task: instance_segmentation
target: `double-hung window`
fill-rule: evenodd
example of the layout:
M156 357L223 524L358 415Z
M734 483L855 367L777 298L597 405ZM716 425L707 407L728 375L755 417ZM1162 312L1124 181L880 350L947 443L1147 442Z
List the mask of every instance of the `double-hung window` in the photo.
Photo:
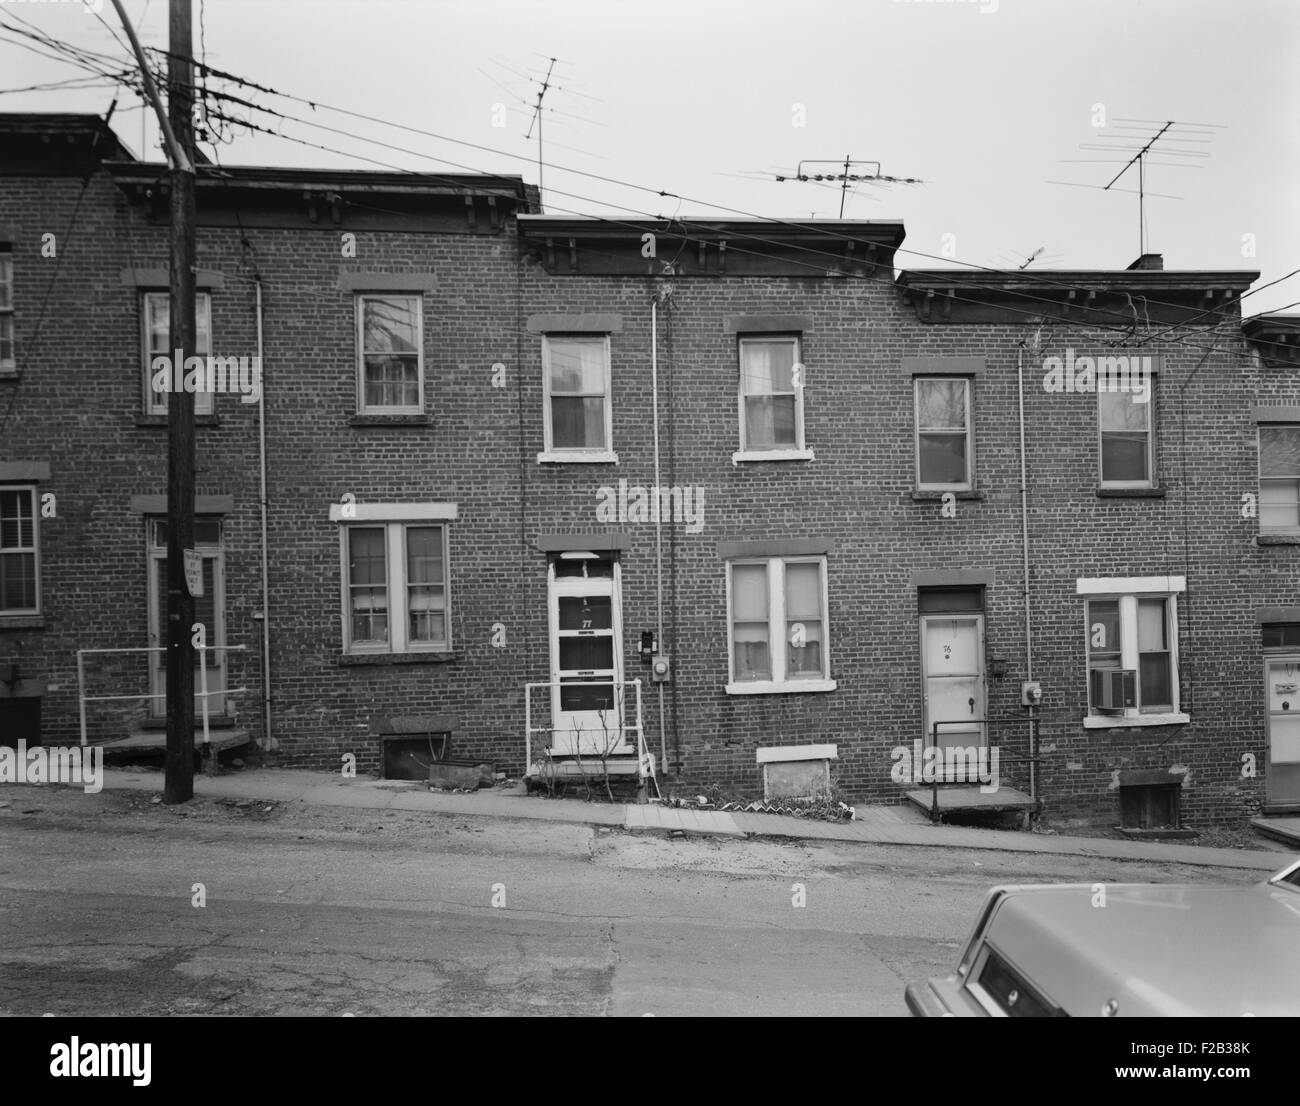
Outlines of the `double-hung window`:
M352 654L448 651L451 647L447 525L421 520L350 523L342 527L344 596L344 651Z
M1097 386L1098 397L1100 486L1104 488L1151 488L1155 486L1154 404L1155 376L1151 376L1143 391L1120 390L1103 386L1103 378L1099 371Z
M801 361L800 339L797 335L764 335L738 338L740 447L732 460L770 460L811 459L811 451L806 448L804 425L804 367Z
M36 488L28 486L0 486L0 615L38 615L40 611L38 572L37 500Z
M1153 577L1103 581L1099 580L1079 581L1079 591L1087 596L1085 604L1089 724L1106 725L1155 724L1188 721L1180 712L1177 661L1177 594L1184 589L1182 577Z
M826 565L825 557L769 557L731 561L728 565L728 584L730 675L727 691L732 694L834 690L835 684L830 677L827 614Z
M13 299L13 275L12 254L5 245L0 244L0 373L12 372L16 371L15 330Z
M544 450L538 461L617 461L612 444L611 366L608 335L575 335L547 334L543 340L544 405Z
M950 491L971 490L973 486L973 454L971 430L971 382L968 378L948 377L918 377L914 379L915 400L917 489L923 491Z
M1261 425L1258 430L1259 438L1259 528L1261 533L1300 535L1300 426L1276 425Z
M166 292L146 292L143 297L145 405L147 414L162 415L168 411L168 396L178 381L184 387L186 373L183 364L178 377L174 363L175 351L170 348L170 295ZM201 291L195 295L196 338L194 354L205 360L204 375L197 383L206 384L206 358L212 353L210 295ZM200 388L195 390L195 414L211 414L213 410L213 394ZM155 358L167 358L166 366L155 367Z
M364 415L418 415L424 412L424 391L422 317L422 296L386 294L357 296L358 413Z

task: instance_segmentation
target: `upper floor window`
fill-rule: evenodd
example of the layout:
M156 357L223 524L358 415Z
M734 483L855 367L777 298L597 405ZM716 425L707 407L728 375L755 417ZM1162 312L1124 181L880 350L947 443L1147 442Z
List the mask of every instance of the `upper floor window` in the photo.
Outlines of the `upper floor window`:
M445 651L451 649L446 525L395 521L343 526L344 586L344 651L350 653Z
M1262 425L1259 429L1259 526L1261 533L1300 534L1300 426Z
M739 338L739 395L740 449L732 460L766 460L811 459L811 452L806 448L804 425L804 367L801 362L800 339L796 336L764 336Z
M915 397L917 486L919 490L968 490L972 488L971 381L965 378L919 377L914 380Z
M424 396L422 322L422 297L418 295L365 295L357 297L358 387L358 411L362 414L421 414L424 409Z
M608 335L546 335L543 340L544 406L544 450L538 460L616 461L612 443L611 365Z
M731 680L727 688L730 693L821 691L833 689L829 668L825 557L769 557L728 563L729 628Z
M149 292L144 294L142 315L144 327L144 363L146 414L162 415L167 413L170 387L154 387L158 381L153 366L156 357L174 358L174 352L170 347L170 294L165 292ZM210 296L207 292L196 293L195 304L196 338L194 354L205 358L212 353ZM213 410L213 394L205 390L195 390L195 414L211 414ZM174 366L164 379L170 382L175 381Z
M1121 488L1146 488L1155 486L1154 422L1153 418L1155 379L1152 375L1144 392L1104 388L1098 383L1100 459L1100 483L1102 487Z
M0 615L39 615L37 520L37 495L35 487L25 486L0 486Z
M13 276L12 255L4 246L0 245L0 372L13 372L16 368L14 312L13 307Z

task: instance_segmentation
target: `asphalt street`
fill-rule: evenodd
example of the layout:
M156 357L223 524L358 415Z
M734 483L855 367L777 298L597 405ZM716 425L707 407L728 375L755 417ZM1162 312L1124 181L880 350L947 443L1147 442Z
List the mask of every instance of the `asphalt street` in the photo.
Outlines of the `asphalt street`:
M176 1015L903 1015L905 982L948 970L986 889L997 882L1080 881L1251 882L1261 877L1251 871L962 849L705 838L672 839L613 828L476 817L203 800L175 809L151 803L149 794L13 786L0 797L0 1014Z

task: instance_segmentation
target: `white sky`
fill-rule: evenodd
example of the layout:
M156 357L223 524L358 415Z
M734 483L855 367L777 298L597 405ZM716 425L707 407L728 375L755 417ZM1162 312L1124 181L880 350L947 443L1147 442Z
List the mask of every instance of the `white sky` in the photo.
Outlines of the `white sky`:
M1137 195L1046 183L1105 184L1123 164L1063 163L1063 159L1117 157L1078 146L1145 132L1116 130L1116 118L1216 125L1208 143L1166 142L1167 148L1209 153L1203 158L1153 157L1146 174L1147 189L1183 198L1146 201L1147 250L1163 253L1168 269L1259 269L1261 285L1300 267L1300 3L1290 0L604 0L206 0L202 5L208 63L274 89L501 151L477 150L221 84L266 106L349 132L352 138L286 122L282 133L413 170L457 170L509 172L537 181L536 142L523 138L536 88L507 69L542 73L551 54L563 60L545 105L546 208L556 214L805 218L838 216L839 186L772 181L771 171L805 159L878 160L882 173L926 180L924 185L861 186L847 200L846 218L903 220L908 231L899 267L1017 266L1041 246L1045 252L1030 268L1123 268L1139 254ZM0 24L21 17L65 41L124 57L103 23L73 3L0 0ZM223 164L381 168L361 160L246 131L219 150ZM104 88L0 94L0 111L81 111L103 114L113 95ZM0 90L76 76L77 69L11 45L0 30ZM167 0L125 0L145 45L166 46ZM1300 274L1246 299L1245 314L1282 310L1300 299ZM130 149L142 148L139 99L125 95L113 124ZM676 194L669 198L571 174L563 166ZM157 127L148 119L144 145L158 159ZM104 21L121 30L109 0L97 0ZM1092 126L1095 104L1104 105L1107 127ZM1136 165L1115 187L1136 189ZM793 126L795 104L805 105L806 126ZM507 106L504 128L492 125L497 104ZM1255 256L1242 255L1244 235L1254 235ZM379 148L361 139L379 139L412 152ZM280 121L259 113L251 118L274 129Z

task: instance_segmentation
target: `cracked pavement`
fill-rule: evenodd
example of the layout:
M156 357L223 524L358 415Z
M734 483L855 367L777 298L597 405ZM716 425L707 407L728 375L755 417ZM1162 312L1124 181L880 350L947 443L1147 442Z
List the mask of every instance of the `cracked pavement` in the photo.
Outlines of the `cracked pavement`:
M601 827L440 814L211 800L163 808L143 792L84 793L67 787L8 786L0 795L0 1015L116 1015L903 1015L903 985L918 976L947 973L986 889L997 882L1087 881L1254 882L1258 873L1077 857L845 843L695 838L680 840Z

